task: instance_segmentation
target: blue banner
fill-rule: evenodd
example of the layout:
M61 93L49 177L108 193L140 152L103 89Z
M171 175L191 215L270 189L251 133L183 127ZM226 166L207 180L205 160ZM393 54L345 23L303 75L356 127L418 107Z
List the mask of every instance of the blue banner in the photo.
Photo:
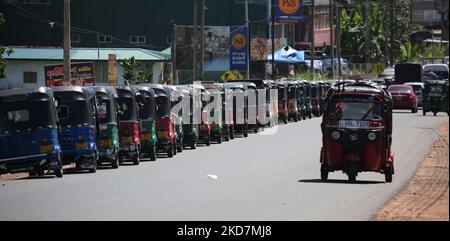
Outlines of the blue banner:
M230 70L247 71L248 47L249 42L247 38L248 29L245 27L230 27Z
M297 22L303 20L304 18L302 15L303 1L301 0L276 0L277 8L277 12L276 21L279 22Z

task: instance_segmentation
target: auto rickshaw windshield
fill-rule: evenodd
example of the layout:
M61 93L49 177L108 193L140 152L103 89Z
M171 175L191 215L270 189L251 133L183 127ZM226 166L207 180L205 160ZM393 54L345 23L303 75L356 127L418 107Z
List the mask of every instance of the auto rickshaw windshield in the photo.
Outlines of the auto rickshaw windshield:
M63 100L59 102L59 106L57 110L58 115L61 125L65 126L72 125L89 124L93 124L93 119L90 113L93 113L89 103L85 100L81 100L65 101Z
M287 89L283 88L281 88L280 90L279 88L278 95L278 99L281 100L286 100L287 98Z
M31 129L41 127L47 127L51 126L56 127L56 117L53 104L50 100L44 100L34 101L30 102L25 100L26 101L7 102L9 103L0 102L0 132L23 130Z
M140 112L140 118L144 120L154 120L155 118L155 103L154 99L150 98L145 98L145 102L144 102Z
M359 97L353 96L351 97L336 97L331 101L330 112L330 119L341 120L347 120L370 121L383 121L382 112L382 106L380 102L372 97L363 96Z
M136 103L134 99L126 97L119 97L117 102L119 110L118 111L119 120L122 121L137 121L137 116Z
M315 87L315 86L311 88L311 97L313 98L317 98L318 96L318 91L319 91L318 87Z
M156 106L156 117L159 118L163 118L170 117L170 106L169 97L165 96L159 96L155 98Z
M97 109L97 119L100 124L103 124L112 122L116 122L115 117L116 119L114 112L113 114L114 109L113 111L112 101L109 99L104 99L98 104Z

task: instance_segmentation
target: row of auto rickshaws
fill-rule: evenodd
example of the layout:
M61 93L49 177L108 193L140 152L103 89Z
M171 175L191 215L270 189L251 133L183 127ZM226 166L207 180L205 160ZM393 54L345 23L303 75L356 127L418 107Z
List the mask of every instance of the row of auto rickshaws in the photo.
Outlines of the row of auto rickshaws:
M232 140L238 135L247 137L250 132L257 133L264 127L276 125L280 121L287 123L291 120L296 121L322 115L327 84L302 81L285 80L281 81L259 80L241 80L221 84L213 82L202 82L191 85L175 86L154 84L134 86L106 86L84 87L74 86L46 88L18 89L0 91L0 174L23 172L27 172L32 176L41 176L51 171L58 177L63 177L63 165L75 165L77 170L85 170L94 173L99 165L109 165L115 169L122 163L128 162L139 166L142 157L155 161L161 153L170 158L188 148L196 149L198 144L210 146L212 142L219 143Z

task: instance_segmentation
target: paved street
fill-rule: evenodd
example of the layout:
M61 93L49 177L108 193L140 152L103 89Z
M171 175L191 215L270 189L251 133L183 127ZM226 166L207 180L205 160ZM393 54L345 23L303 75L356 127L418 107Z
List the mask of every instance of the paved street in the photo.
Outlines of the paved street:
M240 139L220 145L213 145L209 148L201 147L194 151L188 150L172 159L161 158L156 162L144 162L139 167L131 166L122 166L119 170L102 169L96 174L66 174L62 180L50 177L2 182L0 186L0 220L184 220L369 220L407 183L420 163L430 151L437 136L436 130L449 120L446 114L441 114L437 117L423 117L421 113L414 115L408 112L397 111L395 115L394 126L394 149L396 156L396 173L393 184L384 184L384 175L372 173L359 175L357 184L348 184L346 175L339 172L330 174L330 182L324 184L320 180L319 150L321 146L320 119L307 120L297 124L293 123L279 127L277 135L251 135L246 139ZM217 175L217 180L207 178L208 174Z

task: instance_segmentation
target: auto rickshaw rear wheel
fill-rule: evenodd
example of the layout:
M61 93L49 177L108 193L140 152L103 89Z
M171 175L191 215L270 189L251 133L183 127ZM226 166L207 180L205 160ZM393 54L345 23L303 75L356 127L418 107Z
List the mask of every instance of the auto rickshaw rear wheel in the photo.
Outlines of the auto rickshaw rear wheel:
M235 133L234 128L231 128L230 131L230 139L233 140L235 139Z
M119 164L120 156L116 150L116 153L113 160L112 159L111 165L113 169L117 169L119 168Z
M349 162L348 164L347 171L348 178L350 183L354 183L356 182L357 172L357 163L353 162Z
M172 158L174 154L173 151L173 144L171 144L169 148L167 150L167 154L169 158Z
M326 166L322 164L321 167L321 180L323 181L327 181L329 176L329 172L327 167Z
M432 113L435 115L433 116L437 116L437 112Z
M208 136L205 140L205 144L206 146L210 146L211 145L211 141L209 137Z
M139 165L140 163L140 154L138 150L137 150L135 154L135 156L134 154L132 161L133 159L133 165Z
M191 145L191 149L194 150L196 149L196 143L193 141Z
M59 168L55 170L54 171L55 176L58 178L62 178L63 176L63 168L61 168L63 167Z
M184 145L182 139L179 144L177 146L177 152L178 152L182 153L183 151L183 147Z
M152 161L156 161L157 157L157 150L156 146L152 146L150 153L150 160Z
M222 134L219 134L218 138L217 136L217 142L218 144L222 144Z
M173 147L172 151L173 149L173 154L174 156L177 155L177 144L175 140L173 143Z
M395 167L392 166L388 167L385 171L385 179L386 183L391 183L393 180L393 175L394 171L393 170L394 168Z

